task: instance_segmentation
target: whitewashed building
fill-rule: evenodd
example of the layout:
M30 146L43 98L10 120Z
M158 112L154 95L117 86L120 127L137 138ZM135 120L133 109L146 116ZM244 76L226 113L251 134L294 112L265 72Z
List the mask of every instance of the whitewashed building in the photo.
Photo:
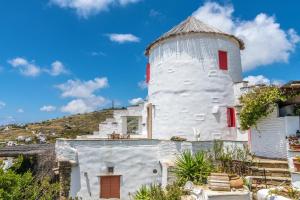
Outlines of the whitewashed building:
M185 150L196 151L211 148L214 139L223 139L226 145L240 146L249 137L239 130L237 119L239 103L238 99L245 84L242 80L242 72L240 50L244 48L243 42L234 36L207 25L192 17L190 17L156 40L147 47L146 54L149 58L147 66L148 98L144 103L121 110L114 110L113 117L108 119L99 125L99 131L90 136L81 137L75 140L59 139L56 144L56 150L63 182L70 177L66 184L62 184L61 196L80 197L84 199L106 199L113 198L125 200L130 199L135 191L143 185L154 183L165 185L172 179L168 171L176 156ZM183 142L177 142L169 140L174 136L180 137L188 140ZM108 137L113 133L120 135L130 135L130 140L127 136L114 139ZM136 125L131 127L134 120Z
M259 120L256 127L252 127L249 132L249 143L252 152L257 156L271 158L288 159L288 142L287 137L296 135L296 132L300 130L300 120L299 115L295 114L294 109L295 109L295 105L300 104L300 95L283 103L279 103L271 114ZM287 90L300 91L300 81L292 81L281 87L283 90Z

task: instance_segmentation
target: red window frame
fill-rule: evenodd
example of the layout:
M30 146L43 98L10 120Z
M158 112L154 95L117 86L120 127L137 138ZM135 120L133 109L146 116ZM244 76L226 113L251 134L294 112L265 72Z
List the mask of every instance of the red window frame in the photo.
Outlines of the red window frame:
M150 63L147 63L146 70L146 83L149 83L150 79Z
M222 70L228 70L228 55L226 51L222 51L220 50L218 51L219 61L219 68Z
M227 109L227 119L228 127L236 127L236 120L235 113L235 109L231 107L230 107L228 108Z

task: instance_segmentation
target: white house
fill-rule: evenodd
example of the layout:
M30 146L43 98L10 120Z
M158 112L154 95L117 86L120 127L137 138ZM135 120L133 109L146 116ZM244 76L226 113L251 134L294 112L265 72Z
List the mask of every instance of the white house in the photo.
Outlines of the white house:
M175 157L183 151L188 150L195 152L199 150L211 148L214 139L223 139L227 145L243 145L243 141L247 141L247 135L240 131L236 120L238 113L238 99L245 84L242 80L242 74L240 50L244 48L243 42L234 36L207 25L193 17L189 17L149 45L146 50L146 55L150 58L147 67L148 98L144 103L121 110L114 110L113 117L100 124L98 132L91 136L81 137L73 140L59 139L56 143L56 150L62 184L61 195L65 196L80 197L84 199L106 199L113 198L127 200L142 185L147 185L154 183L165 185L171 180L169 169L173 164ZM124 135L130 134L130 139L108 139L108 135L113 133ZM184 142L169 141L175 135L188 140ZM133 122L136 122L136 126L130 126Z
M299 116L294 113L294 109L295 105L300 104L300 96L297 96L296 98L288 100L288 101L283 103L279 103L272 113L269 116L259 120L256 127L252 127L250 131L249 143L251 148L252 153L253 153L257 156L271 158L276 158L287 159L288 155L288 142L287 137L291 136L296 135L296 132L300 130L300 121ZM295 81L293 81L283 86L282 85L282 89L287 90L300 91L300 84Z

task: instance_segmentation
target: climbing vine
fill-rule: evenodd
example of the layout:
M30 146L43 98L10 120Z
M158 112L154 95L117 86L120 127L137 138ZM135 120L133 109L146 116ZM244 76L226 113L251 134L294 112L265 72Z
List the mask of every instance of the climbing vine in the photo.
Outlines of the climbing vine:
M256 125L258 120L269 115L269 114L273 112L277 102L283 101L287 101L288 95L280 90L278 87L274 86L267 86L265 87L259 87L255 88L251 91L242 96L240 100L243 106L240 115L240 123L241 127L243 130L247 130L251 127Z

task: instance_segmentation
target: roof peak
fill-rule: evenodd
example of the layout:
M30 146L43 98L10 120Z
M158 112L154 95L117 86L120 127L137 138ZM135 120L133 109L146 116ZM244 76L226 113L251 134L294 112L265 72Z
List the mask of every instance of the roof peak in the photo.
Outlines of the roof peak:
M234 39L239 43L240 49L244 49L244 45L243 41L236 37L230 34L223 32L220 30L201 21L195 17L193 16L189 16L188 18L183 21L178 25L175 26L169 31L164 34L159 38L151 44L150 44L146 50L146 55L149 55L149 52L154 45L166 39L179 35L183 35L193 33L202 33L217 34L226 36Z

